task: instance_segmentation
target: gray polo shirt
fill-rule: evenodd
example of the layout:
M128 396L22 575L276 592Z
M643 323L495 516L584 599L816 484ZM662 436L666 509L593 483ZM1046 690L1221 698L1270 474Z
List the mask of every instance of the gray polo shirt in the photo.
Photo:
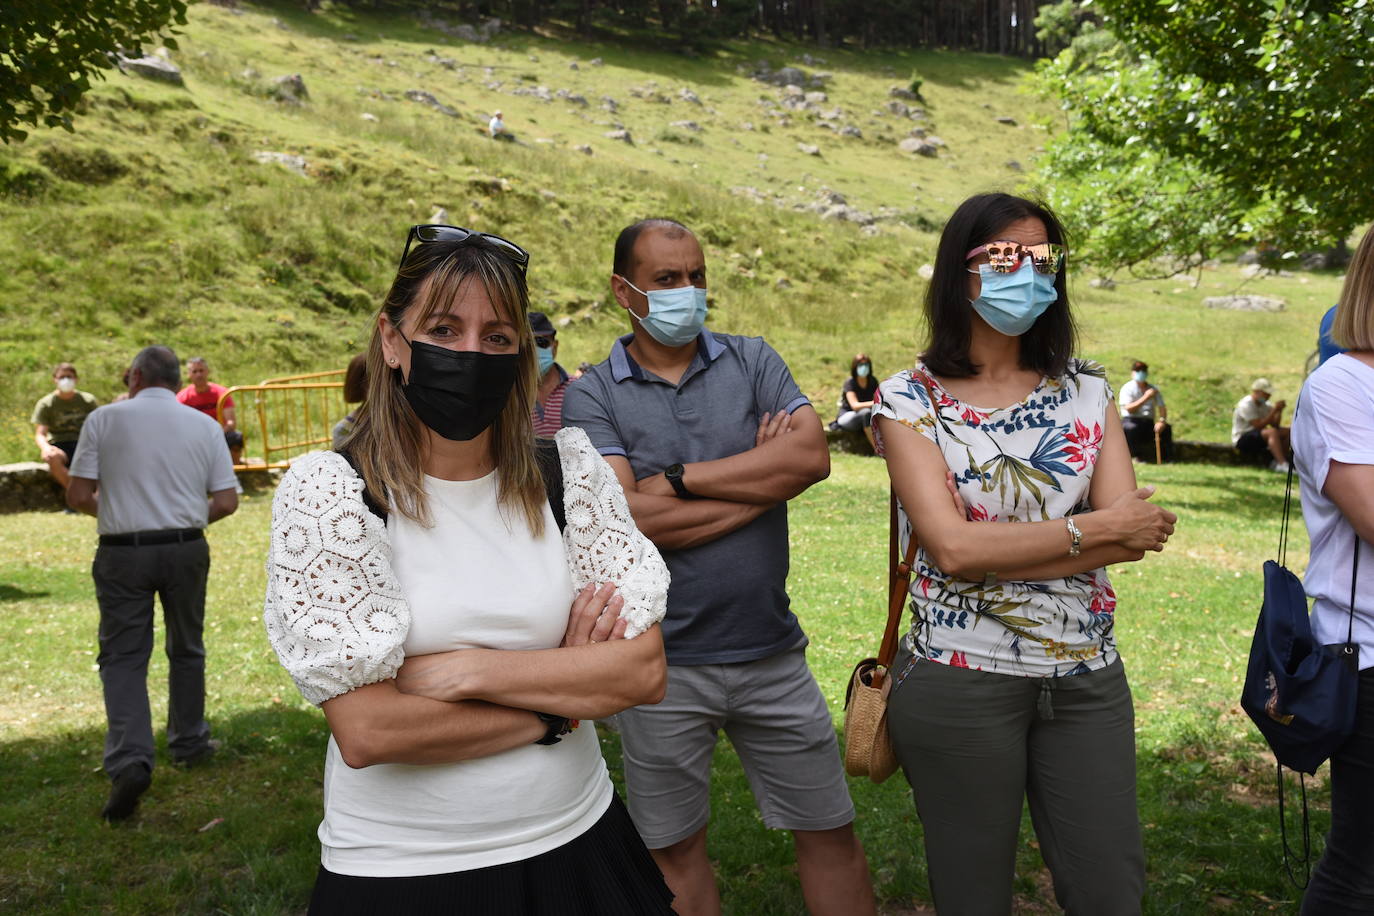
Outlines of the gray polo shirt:
M638 366L625 348L634 335L619 338L607 360L592 368L568 389L563 406L563 425L583 428L602 456L626 456L637 480L656 474L673 464L711 461L753 449L759 421L763 413L791 412L810 402L800 391L782 358L761 338L702 332L691 364L676 387ZM706 544L687 549L662 551L672 577L663 632L668 662L675 665L735 663L766 658L806 642L785 590L789 562L786 505L780 503L746 526Z
M216 421L177 402L175 393L165 388L145 388L129 399L95 409L84 422L70 470L72 476L99 481L98 531L101 535L173 529L204 528L208 522L207 493L234 488L237 483L223 432Z

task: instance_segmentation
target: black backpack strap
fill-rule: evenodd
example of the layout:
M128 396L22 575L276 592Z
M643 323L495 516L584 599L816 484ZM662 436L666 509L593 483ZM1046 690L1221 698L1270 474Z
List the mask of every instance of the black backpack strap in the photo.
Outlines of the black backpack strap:
M374 499L373 495L368 488L357 463L351 453L345 450L341 450L337 452L346 460L349 465L364 483L364 488L361 495L366 507L384 523L387 519L387 510Z
M535 458L544 480L548 501L560 532L566 528L566 519L564 503L564 487L561 460L557 444L553 439L536 439Z

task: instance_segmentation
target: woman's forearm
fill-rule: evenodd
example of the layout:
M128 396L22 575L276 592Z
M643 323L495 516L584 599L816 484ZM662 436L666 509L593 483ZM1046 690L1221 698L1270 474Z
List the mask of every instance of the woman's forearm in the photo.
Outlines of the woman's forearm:
M1113 544L1106 544L1098 547L1083 549L1077 557L1064 556L1058 559L1027 567L997 572L997 578L1001 581L1036 581L1068 577L1118 563L1138 561L1144 557L1144 551L1135 551Z
M601 718L637 705L658 703L666 686L666 665L659 628L655 626L633 640L617 639L585 645L543 650L514 651L481 649L461 650L408 659L398 674L399 689L449 701L480 699L497 704L576 718Z
M546 732L546 726L532 712L479 701L448 703L400 692L394 681L385 681L355 689L325 702L322 707L346 765L355 768L387 763L419 765L449 763L491 755L535 742Z

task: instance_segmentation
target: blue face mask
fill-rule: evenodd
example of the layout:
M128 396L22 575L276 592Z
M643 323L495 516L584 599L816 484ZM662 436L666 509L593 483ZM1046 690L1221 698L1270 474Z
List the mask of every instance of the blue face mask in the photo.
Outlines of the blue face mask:
M860 378L864 378L868 377L871 371L869 365L865 364L861 364L855 369L856 375Z
M1145 383L1147 378L1147 372L1143 370L1140 370L1133 372L1133 377L1136 382Z
M981 279L982 289L977 299L970 301L974 309L994 330L1008 336L1020 336L1030 329L1034 323L1058 298L1054 275L1042 274L1034 270L1031 260L1025 257L1018 269L1011 273L996 273L985 264L979 266L978 273Z
M555 357L552 345L547 348L536 346L536 351L538 366L538 373L540 377L547 373L554 364Z
M640 290L622 276L629 287L647 297L650 312L639 321L645 331L655 340L664 346L673 347L685 346L695 340L703 328L707 314L707 289L689 286L672 289Z

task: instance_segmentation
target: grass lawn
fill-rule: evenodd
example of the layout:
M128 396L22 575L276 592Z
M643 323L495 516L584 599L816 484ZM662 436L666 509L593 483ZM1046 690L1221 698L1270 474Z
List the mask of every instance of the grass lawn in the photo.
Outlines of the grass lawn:
M0 516L0 766L7 777L0 813L8 853L0 860L0 909L16 912L66 912L271 914L303 912L315 869L325 727L322 716L300 698L269 650L260 620L269 496L256 493L231 517L210 529L214 557L207 624L209 716L227 747L211 765L188 773L168 766L164 750L139 816L128 825L110 828L96 817L109 786L100 769L104 717L94 656L96 613L89 574L95 534L92 519L49 513ZM1195 466L1139 467L1141 482L1159 485L1158 502L1180 512L1181 524L1165 553L1116 571L1119 645L1134 684L1141 802L1149 869L1146 913L1287 912L1296 898L1280 869L1271 759L1236 703L1261 589L1260 565L1276 544L1283 478L1260 470ZM835 455L833 477L793 502L791 595L811 638L810 661L839 723L845 679L855 659L874 650L885 613L886 478L880 461ZM762 827L740 767L723 740L715 762L711 848L729 914L802 914L789 837ZM888 914L924 912L929 903L919 826L901 775L880 786L855 781L851 786L876 888ZM1019 913L1057 911L1027 822L1018 863ZM166 662L155 652L150 673L155 722L164 718ZM1314 834L1326 830L1326 795L1319 789L1313 798ZM1307 541L1299 523L1292 566L1301 573ZM602 746L615 772L619 761L617 739L606 733Z

